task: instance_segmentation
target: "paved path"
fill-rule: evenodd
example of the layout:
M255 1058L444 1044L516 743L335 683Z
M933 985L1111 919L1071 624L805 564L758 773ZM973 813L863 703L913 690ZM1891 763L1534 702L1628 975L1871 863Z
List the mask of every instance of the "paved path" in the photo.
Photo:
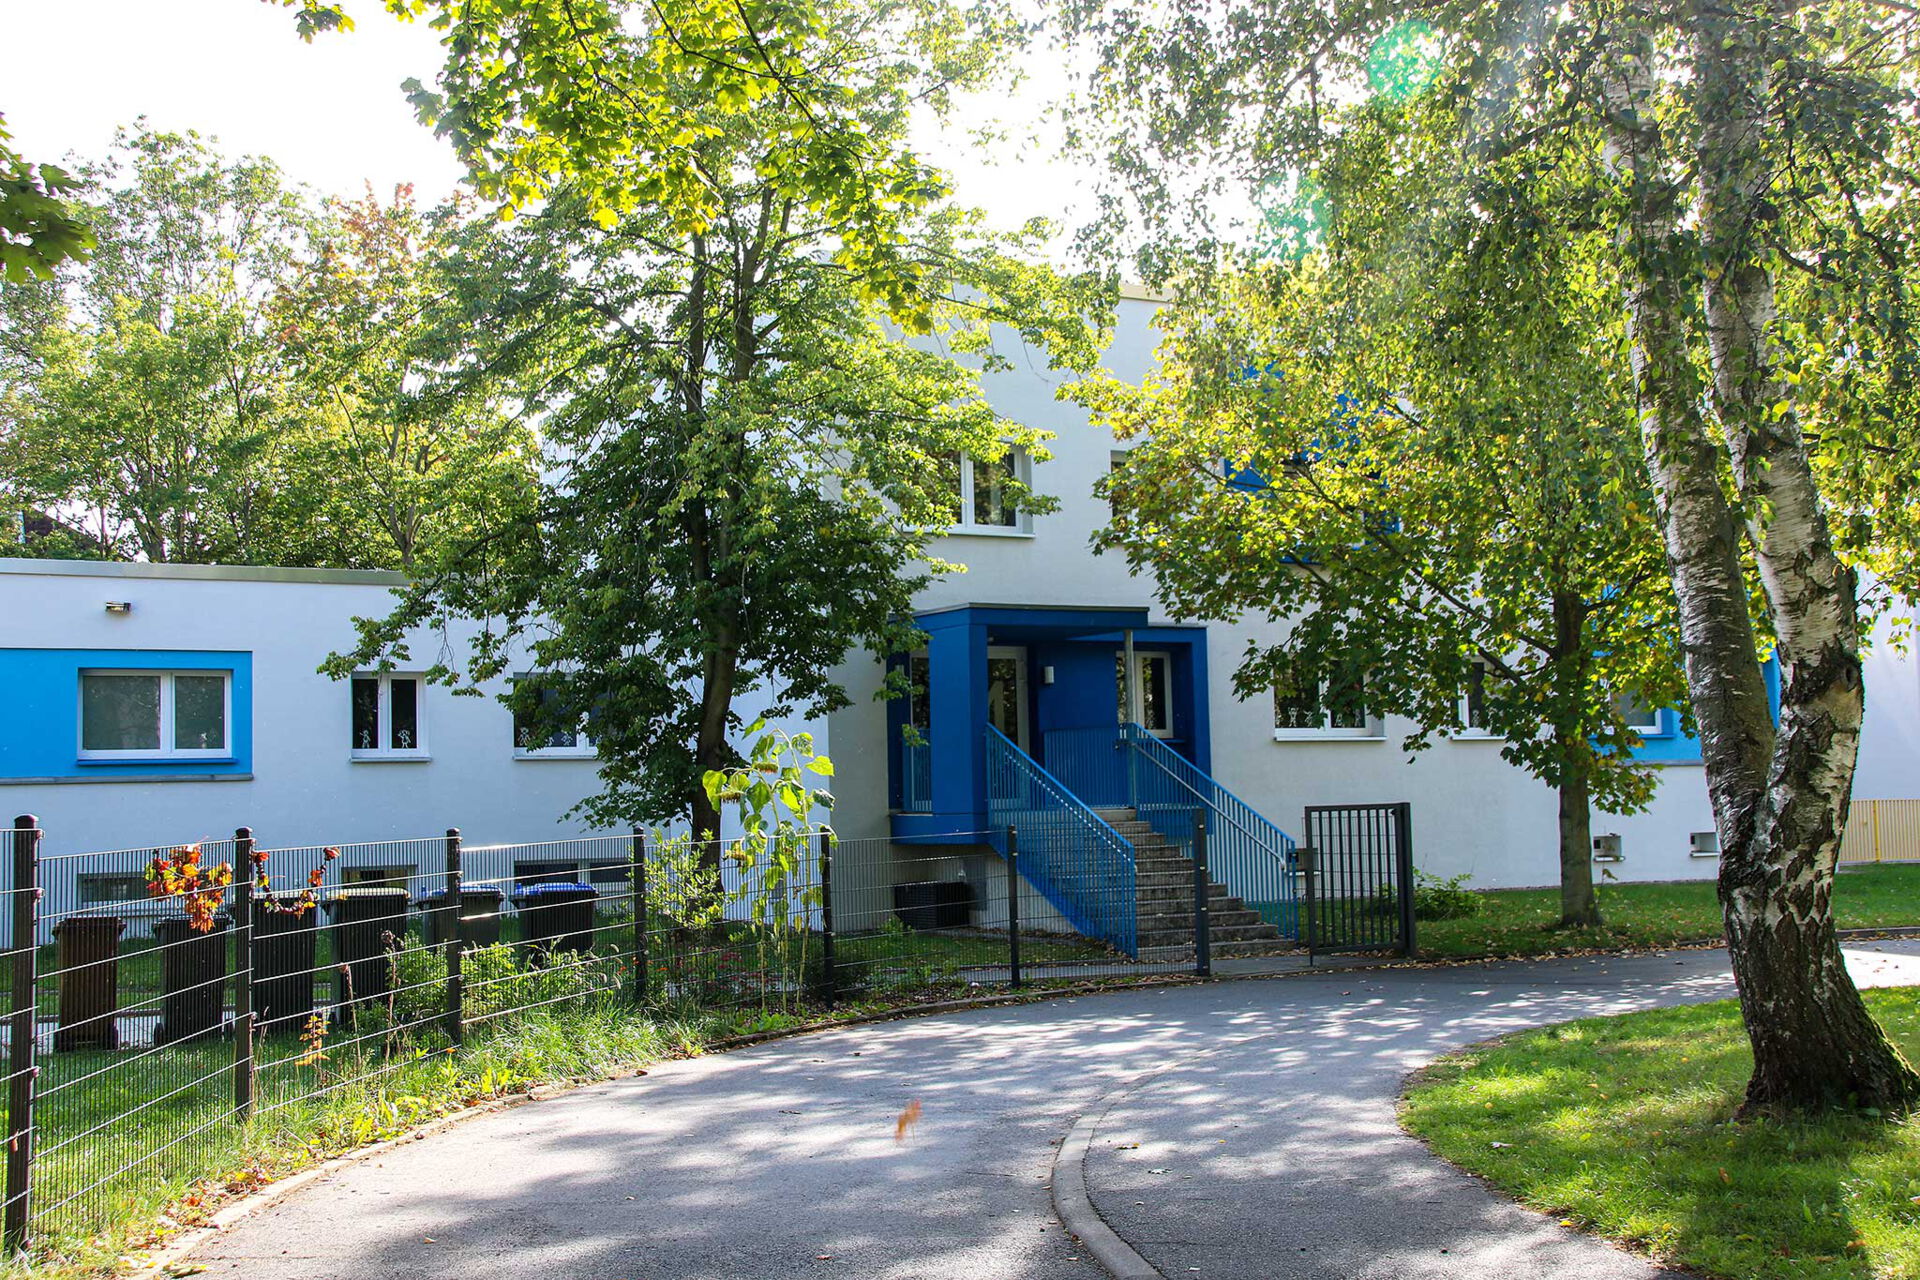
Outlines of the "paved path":
M1101 1270L1053 1218L1048 1180L1055 1146L1082 1112L1101 1116L1083 1167L1091 1199L1106 1221L1168 1277L1484 1277L1644 1278L1654 1268L1512 1205L1434 1158L1395 1128L1392 1103L1404 1073L1448 1049L1522 1026L1731 993L1719 952L1429 969L1360 970L1088 997L853 1028L682 1063L483 1118L340 1170L204 1245L194 1257L214 1276L393 1278L516 1275L624 1280L741 1280L811 1275L899 1280L1093 1280ZM1920 943L1882 943L1849 950L1862 981L1920 983ZM923 1105L917 1131L896 1143L895 1118L914 1099Z

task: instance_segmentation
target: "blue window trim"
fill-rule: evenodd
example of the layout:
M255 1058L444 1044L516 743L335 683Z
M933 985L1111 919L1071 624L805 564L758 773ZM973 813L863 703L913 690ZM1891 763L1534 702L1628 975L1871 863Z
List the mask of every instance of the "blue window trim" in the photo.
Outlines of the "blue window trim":
M222 777L252 772L252 653L247 651L128 649L0 649L0 688L8 689L12 712L0 729L0 779L95 780L170 778L176 776ZM176 758L166 756L80 759L79 686L83 670L219 671L230 677L229 753L221 756Z

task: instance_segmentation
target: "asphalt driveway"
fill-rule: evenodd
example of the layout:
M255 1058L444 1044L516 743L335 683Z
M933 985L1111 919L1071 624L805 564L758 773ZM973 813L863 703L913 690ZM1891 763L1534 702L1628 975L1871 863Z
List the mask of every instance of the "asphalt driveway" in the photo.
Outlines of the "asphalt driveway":
M1084 997L839 1030L685 1062L471 1121L335 1172L204 1244L192 1258L214 1276L378 1278L520 1275L627 1280L740 1280L809 1275L899 1279L1099 1277L1103 1271L1054 1216L1049 1181L1058 1144L1083 1113L1098 1118L1083 1166L1089 1200L1117 1234L1165 1276L1358 1279L1397 1277L1655 1277L1656 1268L1518 1207L1434 1158L1396 1128L1393 1105L1405 1073L1453 1048L1524 1026L1732 994L1722 952L1699 952L1420 969L1353 970ZM1862 983L1920 983L1920 943L1879 943L1848 949ZM917 1100L919 1124L897 1140L897 1118Z

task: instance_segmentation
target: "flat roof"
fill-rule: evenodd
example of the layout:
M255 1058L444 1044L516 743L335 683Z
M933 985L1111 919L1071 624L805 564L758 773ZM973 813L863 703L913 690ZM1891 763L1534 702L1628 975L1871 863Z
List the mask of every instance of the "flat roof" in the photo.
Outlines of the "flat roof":
M398 571L239 565L158 563L0 557L0 574L127 579L246 581L403 587L410 579Z

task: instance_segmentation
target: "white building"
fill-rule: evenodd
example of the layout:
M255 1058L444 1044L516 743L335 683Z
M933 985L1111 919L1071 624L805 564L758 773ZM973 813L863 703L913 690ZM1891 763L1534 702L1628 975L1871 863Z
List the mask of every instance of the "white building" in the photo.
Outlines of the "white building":
M1043 359L1014 360L1016 372L990 375L987 392L1003 414L1055 432L1050 462L1030 466L1034 489L1060 498L1059 510L1034 517L997 508L985 476L963 467L963 524L935 551L970 568L927 587L917 607L929 643L919 662L929 696L915 707L873 701L885 668L873 654L850 658L841 672L854 704L813 729L837 764L835 824L843 836L953 857L953 875L980 874L988 833L1015 817L1032 833L1035 877L1044 877L1046 821L1061 820L1098 845L1083 810L1145 819L1173 793L1201 795L1222 840L1237 830L1245 858L1282 856L1309 805L1409 803L1418 865L1489 887L1553 884L1558 874L1555 794L1501 759L1498 740L1468 735L1440 741L1411 760L1398 744L1412 727L1391 717L1278 726L1272 699L1236 699L1230 677L1249 638L1263 638L1267 624L1194 626L1169 617L1119 555L1094 556L1088 541L1107 515L1092 486L1112 465L1114 441L1059 398ZM435 838L454 825L473 843L540 841L585 834L564 815L596 787L589 743L530 744L497 698L457 697L421 678L426 664L464 657L463 634L413 636L414 669L336 681L316 671L324 657L354 642L353 617L385 614L398 576L373 572L0 560L0 790L15 812L40 816L48 857L222 837L245 824L268 846ZM1697 745L1680 733L1677 713L1662 710L1647 727L1642 753L1662 770L1657 798L1645 814L1595 816L1615 877L1637 880L1697 879L1713 872L1712 824ZM1869 661L1867 726L1857 795L1920 795L1920 682L1913 660L1881 644ZM1152 357L1151 302L1128 300L1107 363L1123 377L1140 378ZM1141 734L1122 734L1121 654L1133 648ZM1076 918L1076 906L1042 883L1034 906ZM137 886L97 882L82 894L136 895Z

